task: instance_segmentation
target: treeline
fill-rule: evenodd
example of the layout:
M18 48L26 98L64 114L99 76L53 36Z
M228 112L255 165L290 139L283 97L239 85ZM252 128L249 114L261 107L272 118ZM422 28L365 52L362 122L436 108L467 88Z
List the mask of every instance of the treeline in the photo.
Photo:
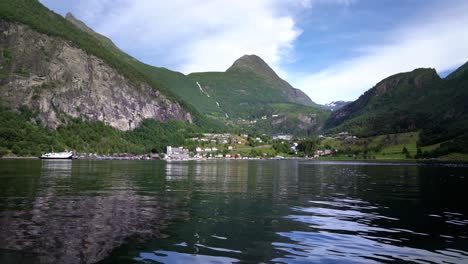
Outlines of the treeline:
M152 120L145 120L136 130L125 132L117 130L101 122L85 121L78 119L70 119L67 125L60 126L55 130L50 130L41 125L36 113L26 108L20 108L17 112L0 107L0 156L11 154L19 156L38 156L42 153L53 151L73 150L80 152L105 154L122 153L131 153L136 154L149 153L152 149L162 153L167 145L184 145L185 139L202 132L201 128L195 125L180 121L171 121L164 123Z
M435 149L431 151L421 151L421 148L418 148L417 155L416 153L415 158L435 158L439 157L453 153L457 153L468 154L468 133L466 133L454 139L440 144L440 146Z

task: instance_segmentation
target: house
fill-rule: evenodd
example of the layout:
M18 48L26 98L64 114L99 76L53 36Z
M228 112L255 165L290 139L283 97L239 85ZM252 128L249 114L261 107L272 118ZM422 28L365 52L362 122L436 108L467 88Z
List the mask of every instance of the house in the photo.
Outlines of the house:
M228 146L228 150L234 150L234 147L232 146Z
M314 158L317 158L321 156L326 156L335 154L335 151L328 149L324 149L326 150L318 150L314 152Z
M291 141L293 137L292 135L288 135L276 134L278 135L274 135L271 137L275 140L282 140Z
M214 152L217 152L219 150L215 147L214 147L210 149Z
M297 155L297 149L298 143L295 142L294 142L292 147L291 145L291 151L292 149L295 153L296 152Z
M196 147L195 151L198 153L203 151L203 149L199 147Z

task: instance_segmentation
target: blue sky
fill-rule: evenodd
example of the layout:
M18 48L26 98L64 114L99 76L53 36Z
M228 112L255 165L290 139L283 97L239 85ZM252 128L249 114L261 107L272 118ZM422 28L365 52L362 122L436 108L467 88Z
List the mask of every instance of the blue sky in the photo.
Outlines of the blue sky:
M468 23L468 1L458 0L445 1L427 0L215 0L175 0L171 1L155 0L77 0L73 1L53 0L41 0L47 7L63 15L69 11L96 31L109 37L123 50L140 60L152 65L165 67L185 73L204 71L224 71L238 58L245 54L257 54L273 67L283 78L304 91L316 102L325 103L335 100L353 100L382 79L390 75L420 67L435 68L442 76L468 60L468 35L465 30Z

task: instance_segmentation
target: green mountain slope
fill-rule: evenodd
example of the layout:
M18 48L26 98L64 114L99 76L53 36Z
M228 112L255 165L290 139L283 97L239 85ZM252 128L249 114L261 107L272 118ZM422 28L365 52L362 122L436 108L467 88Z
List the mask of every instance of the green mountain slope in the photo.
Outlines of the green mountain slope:
M446 77L445 79L450 80L450 79L463 78L463 74L464 76L468 70L468 62L461 66Z
M322 109L300 90L294 88L288 83L279 77L261 58L255 55L245 55L239 59L225 72L216 72L194 73L187 75L190 79L200 85L200 89L206 96L215 100L217 105L225 114L225 121L238 125L250 120L249 128L254 129L259 129L263 132L279 132L299 134L307 134L313 131L318 131L322 126L330 111ZM251 122L255 122L253 126Z
M275 103L287 103L298 104L306 106L317 106L308 96L298 89L293 88L290 84L280 78L260 57L253 55L245 55L239 59L225 72L217 72L193 73L189 75L192 80L198 82L207 95L216 99L216 101L223 105L221 107L231 118L253 118L268 114L261 110L264 105Z
M236 73L242 76L244 74L248 75L253 74L263 77L263 81L268 84L270 89L268 92L276 92L284 98L275 98L278 100L284 99L289 102L294 103L300 104L308 106L317 106L307 95L300 90L292 87L291 85L282 79L259 57L255 55L244 55L244 56L235 61L233 65L225 72L230 73ZM263 84L260 83L256 84L252 84L252 86L256 85L260 86ZM260 96L262 94L254 94Z
M325 126L329 132L336 132L347 131L360 136L367 136L421 130L420 139L420 145L427 145L453 139L468 134L468 72L465 65L445 79L441 79L433 69L417 69L411 72L397 74L387 78L380 82L374 87L366 92L355 101L332 113Z

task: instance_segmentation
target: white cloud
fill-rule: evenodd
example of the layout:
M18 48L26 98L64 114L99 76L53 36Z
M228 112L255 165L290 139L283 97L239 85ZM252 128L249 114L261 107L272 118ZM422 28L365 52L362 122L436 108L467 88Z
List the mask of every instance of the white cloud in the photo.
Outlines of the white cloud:
M309 1L253 0L213 0L209 1L199 0L175 0L171 1L157 0L126 0L110 1L80 0L77 17L83 19L99 32L113 39L119 47L142 60L148 63L159 66L163 65L187 73L197 71L224 71L238 58L245 54L256 54L260 56L278 71L282 60L287 58L293 47L293 43L302 31L296 27L293 14L299 8L309 8Z
M381 45L360 48L360 56L354 58L329 67L321 71L303 75L292 82L303 90L316 102L324 103L339 99L354 100L361 94L381 80L395 73L409 71L421 67L429 67L434 68L441 72L452 69L468 60L468 37L466 26L468 22L468 3L460 1L456 8L444 10L434 10L435 17L415 17L415 23L389 33L387 38L383 39Z

